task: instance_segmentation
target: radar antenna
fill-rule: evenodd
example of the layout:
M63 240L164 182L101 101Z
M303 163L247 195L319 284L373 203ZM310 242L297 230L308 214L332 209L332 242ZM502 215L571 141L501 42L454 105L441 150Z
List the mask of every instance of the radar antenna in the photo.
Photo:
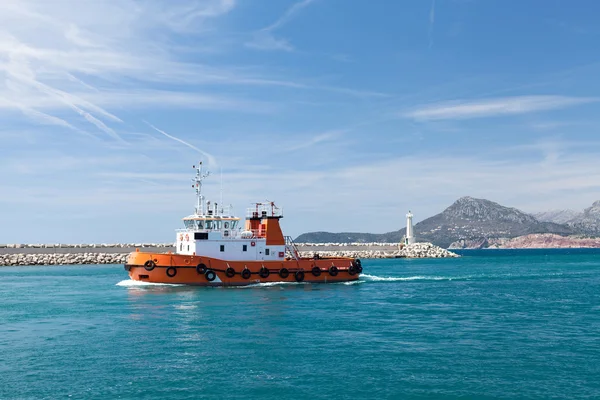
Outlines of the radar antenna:
M196 176L192 180L193 184L192 187L194 187L196 192L197 202L195 212L198 215L204 215L204 197L201 193L202 185L203 180L210 175L210 172L208 171L204 173L202 171L203 166L201 160L197 166L193 166L194 169L196 169Z

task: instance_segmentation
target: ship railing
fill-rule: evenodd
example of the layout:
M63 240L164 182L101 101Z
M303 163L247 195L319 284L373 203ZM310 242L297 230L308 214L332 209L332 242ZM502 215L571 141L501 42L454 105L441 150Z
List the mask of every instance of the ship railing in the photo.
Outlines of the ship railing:
M283 209L276 206L271 202L267 203L258 203L253 207L247 208L246 213L246 218L256 218L279 217L283 217Z
M299 252L296 245L291 237L292 236L285 236L285 250L288 255L298 261L300 257Z

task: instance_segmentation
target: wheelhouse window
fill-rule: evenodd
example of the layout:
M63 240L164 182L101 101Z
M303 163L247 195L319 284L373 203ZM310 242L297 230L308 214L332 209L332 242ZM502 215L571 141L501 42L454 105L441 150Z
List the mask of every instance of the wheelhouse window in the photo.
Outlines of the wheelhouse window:
M225 229L229 229L229 225L230 225L228 221L225 221L223 224L223 225Z
M208 240L208 232L195 232L194 235L194 239L197 240Z

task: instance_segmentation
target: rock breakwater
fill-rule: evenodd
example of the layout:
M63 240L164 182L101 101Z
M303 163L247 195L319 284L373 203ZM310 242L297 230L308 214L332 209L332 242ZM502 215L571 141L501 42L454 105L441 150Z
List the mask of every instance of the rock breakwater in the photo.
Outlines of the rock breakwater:
M389 243L378 243L369 245L367 244L344 244L340 243L322 244L311 244L305 243L297 246L301 249L300 255L304 257L310 257L316 255L323 257L339 257L368 258L442 258L459 257L459 255L430 243L416 243L401 247L397 244ZM322 247L329 248L336 247L336 250L329 250L322 249ZM309 250L310 246L315 248Z
M16 254L0 254L0 266L59 265L95 264L124 264L129 253L53 253L31 254L18 253Z
M129 253L137 248L143 251L162 253L175 250L172 244L153 244L147 244L83 245L79 244L73 245L0 245L0 266L51 265L115 264L124 264ZM348 257L364 259L373 258L435 258L458 257L458 255L430 243L417 243L402 247L392 243L302 243L297 245L300 255L304 257L312 257L316 255L323 257Z

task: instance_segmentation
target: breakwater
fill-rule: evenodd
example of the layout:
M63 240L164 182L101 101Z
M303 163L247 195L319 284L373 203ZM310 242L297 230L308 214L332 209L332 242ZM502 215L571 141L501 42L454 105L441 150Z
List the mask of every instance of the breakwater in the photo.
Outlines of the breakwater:
M163 244L157 243L135 243L131 244L16 244L0 245L0 266L49 265L122 264L126 262L128 254L138 249L145 252L163 253L169 251L176 251L172 243ZM297 247L301 257L313 257L317 255L323 257L381 258L435 258L458 257L458 255L430 243L417 243L400 248L398 244L388 243L298 243Z
M316 244L306 243L297 244L301 256L306 257L317 255L324 257L339 257L368 258L442 258L459 257L459 255L435 245L425 242L423 243L416 243L405 246L401 246L391 243L320 243Z

